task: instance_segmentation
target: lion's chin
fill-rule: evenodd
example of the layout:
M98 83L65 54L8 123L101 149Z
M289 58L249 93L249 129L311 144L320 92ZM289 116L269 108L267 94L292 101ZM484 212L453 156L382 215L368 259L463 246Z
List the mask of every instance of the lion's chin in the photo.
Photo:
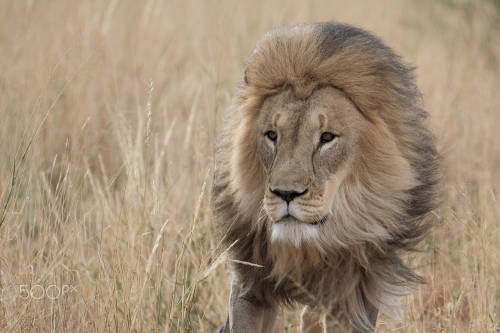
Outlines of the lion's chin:
M325 217L318 221L311 223L304 223L291 216L287 216L276 222L272 223L272 227L271 242L281 242L293 244L297 248L306 243L310 244L319 241L319 231L317 225L326 222L326 217Z

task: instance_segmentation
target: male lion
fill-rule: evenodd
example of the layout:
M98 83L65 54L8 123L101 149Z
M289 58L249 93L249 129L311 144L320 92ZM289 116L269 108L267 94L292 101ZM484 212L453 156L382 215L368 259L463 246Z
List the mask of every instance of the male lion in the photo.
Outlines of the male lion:
M408 293L422 279L399 259L402 252L414 249L432 224L429 212L436 207L439 178L439 158L431 135L424 125L427 114L420 106L420 97L411 69L376 37L360 29L337 23L320 23L280 28L269 32L259 43L249 59L235 99L224 120L224 129L217 147L213 197L213 204L218 227L223 243L228 249L233 275L229 315L223 332L272 332L280 305L304 304L301 332L374 332L378 310L390 314L397 308L399 297Z

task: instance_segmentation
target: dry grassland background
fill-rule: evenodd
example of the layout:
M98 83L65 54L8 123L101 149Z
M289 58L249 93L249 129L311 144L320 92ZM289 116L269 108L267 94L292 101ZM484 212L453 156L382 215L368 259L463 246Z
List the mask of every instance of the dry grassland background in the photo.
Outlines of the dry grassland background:
M245 60L258 39L268 30L279 25L314 21L337 20L357 25L377 34L417 69L416 74L446 166L446 181L442 208L436 212L441 224L409 260L429 282L408 299L403 324L382 315L378 324L379 332L498 332L500 328L500 7L499 1L298 1L220 1L210 0L134 1L0 0L0 332L215 332L226 316L230 275L221 260L209 204L213 156L216 134ZM298 311L287 311L279 331L298 332Z

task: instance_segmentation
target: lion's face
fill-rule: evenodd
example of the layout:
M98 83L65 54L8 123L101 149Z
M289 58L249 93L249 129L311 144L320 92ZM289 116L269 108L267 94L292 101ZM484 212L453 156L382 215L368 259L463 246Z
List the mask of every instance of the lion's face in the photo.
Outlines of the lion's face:
M308 99L303 100L297 99L290 89L265 99L257 121L257 149L260 160L266 172L266 180L263 203L264 210L273 225L273 239L288 239L298 244L305 238L315 238L321 225L329 223L334 195L340 182L345 175L358 151L357 144L365 120L352 103L338 90L332 87L325 87L315 91Z

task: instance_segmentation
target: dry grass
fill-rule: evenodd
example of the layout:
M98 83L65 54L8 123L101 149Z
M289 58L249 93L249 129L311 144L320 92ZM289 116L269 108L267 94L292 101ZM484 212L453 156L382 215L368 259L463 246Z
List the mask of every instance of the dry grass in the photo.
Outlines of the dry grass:
M0 301L0 331L97 331L212 332L222 323L227 309L229 277L224 265L216 266L219 256L209 204L212 157L221 111L226 107L244 60L261 34L277 25L334 19L359 25L376 33L418 68L418 79L447 168L443 208L437 212L442 223L423 246L424 251L409 258L430 281L409 300L404 324L381 316L379 332L498 332L500 325L500 148L498 127L500 123L500 21L494 1L383 1L371 2L299 1L273 2L193 1L36 1L0 1ZM288 332L297 332L297 312L287 312L283 325ZM52 301L60 288L65 293Z

